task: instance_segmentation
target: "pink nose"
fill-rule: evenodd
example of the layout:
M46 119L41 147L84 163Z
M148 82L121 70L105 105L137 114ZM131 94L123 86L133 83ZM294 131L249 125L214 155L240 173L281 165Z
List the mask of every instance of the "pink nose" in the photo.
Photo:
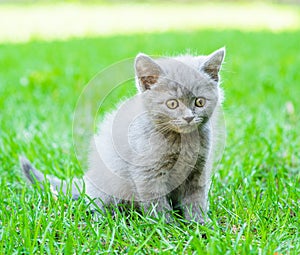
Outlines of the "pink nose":
M184 120L188 122L186 123L190 123L194 118L194 116L191 116L187 117L183 117Z

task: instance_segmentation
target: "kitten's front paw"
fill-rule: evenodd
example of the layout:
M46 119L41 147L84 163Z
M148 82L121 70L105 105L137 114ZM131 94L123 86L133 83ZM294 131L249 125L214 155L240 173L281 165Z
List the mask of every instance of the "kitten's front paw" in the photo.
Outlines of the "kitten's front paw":
M175 220L172 214L172 208L168 205L170 204L164 203L151 202L149 203L143 203L141 207L140 208L142 212L146 215L156 219L159 220L163 218L165 223L169 224L173 222Z
M205 213L200 207L196 206L192 206L189 208L186 207L184 211L184 218L188 221L192 222L196 222L202 225L206 225L204 224L208 223L208 219Z
M202 216L202 213L200 216L198 213L193 215L189 214L185 215L185 218L187 221L196 222L202 225L205 225L206 223L206 222Z

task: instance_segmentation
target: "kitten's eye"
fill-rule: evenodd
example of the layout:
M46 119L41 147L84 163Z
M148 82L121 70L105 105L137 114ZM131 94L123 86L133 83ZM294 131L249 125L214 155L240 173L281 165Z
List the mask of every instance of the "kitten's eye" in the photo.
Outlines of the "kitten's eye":
M170 99L172 100L168 100L166 103L167 107L171 109L174 109L178 107L179 105L178 101L174 99Z
M204 106L206 102L205 98L202 98L200 97L195 100L195 105L198 107L203 107Z

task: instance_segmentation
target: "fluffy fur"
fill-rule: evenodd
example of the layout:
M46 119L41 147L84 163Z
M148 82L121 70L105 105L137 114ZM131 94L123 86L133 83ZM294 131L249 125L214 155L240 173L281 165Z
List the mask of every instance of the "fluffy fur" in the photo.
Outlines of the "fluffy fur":
M138 91L136 96L120 104L117 110L105 116L104 120L99 125L99 130L92 140L89 158L89 169L84 177L85 192L102 209L107 206L134 202L136 207L153 211L153 205L157 211L166 213L166 218L169 212L178 207L183 213L185 218L203 223L203 219L208 207L208 192L210 187L215 145L214 138L218 136L218 115L223 98L223 94L219 85L220 81L219 73L225 54L226 49L222 48L207 56L181 56L173 58L167 58L153 59L143 54L138 54L135 61L136 84ZM44 182L43 175L31 166L24 157L20 162L26 175L31 182ZM60 180L50 177L50 182L54 190L61 185ZM74 188L74 199L78 196L77 188Z

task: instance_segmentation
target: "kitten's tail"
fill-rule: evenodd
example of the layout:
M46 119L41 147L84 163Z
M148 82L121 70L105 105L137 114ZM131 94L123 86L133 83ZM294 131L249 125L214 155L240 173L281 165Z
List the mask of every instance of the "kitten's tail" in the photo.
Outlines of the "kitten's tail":
M31 184L35 184L39 185L43 190L44 188L44 184L45 186L47 179L50 184L50 189L52 193L56 196L57 196L59 191L61 190L65 194L66 194L69 187L68 188L67 182L53 176L46 176L42 173L33 167L29 160L25 157L20 155L20 159L19 157L21 168L26 178ZM73 200L77 200L81 194L80 190L82 190L83 184L80 180L76 179L74 179L73 178L71 187L70 187Z

